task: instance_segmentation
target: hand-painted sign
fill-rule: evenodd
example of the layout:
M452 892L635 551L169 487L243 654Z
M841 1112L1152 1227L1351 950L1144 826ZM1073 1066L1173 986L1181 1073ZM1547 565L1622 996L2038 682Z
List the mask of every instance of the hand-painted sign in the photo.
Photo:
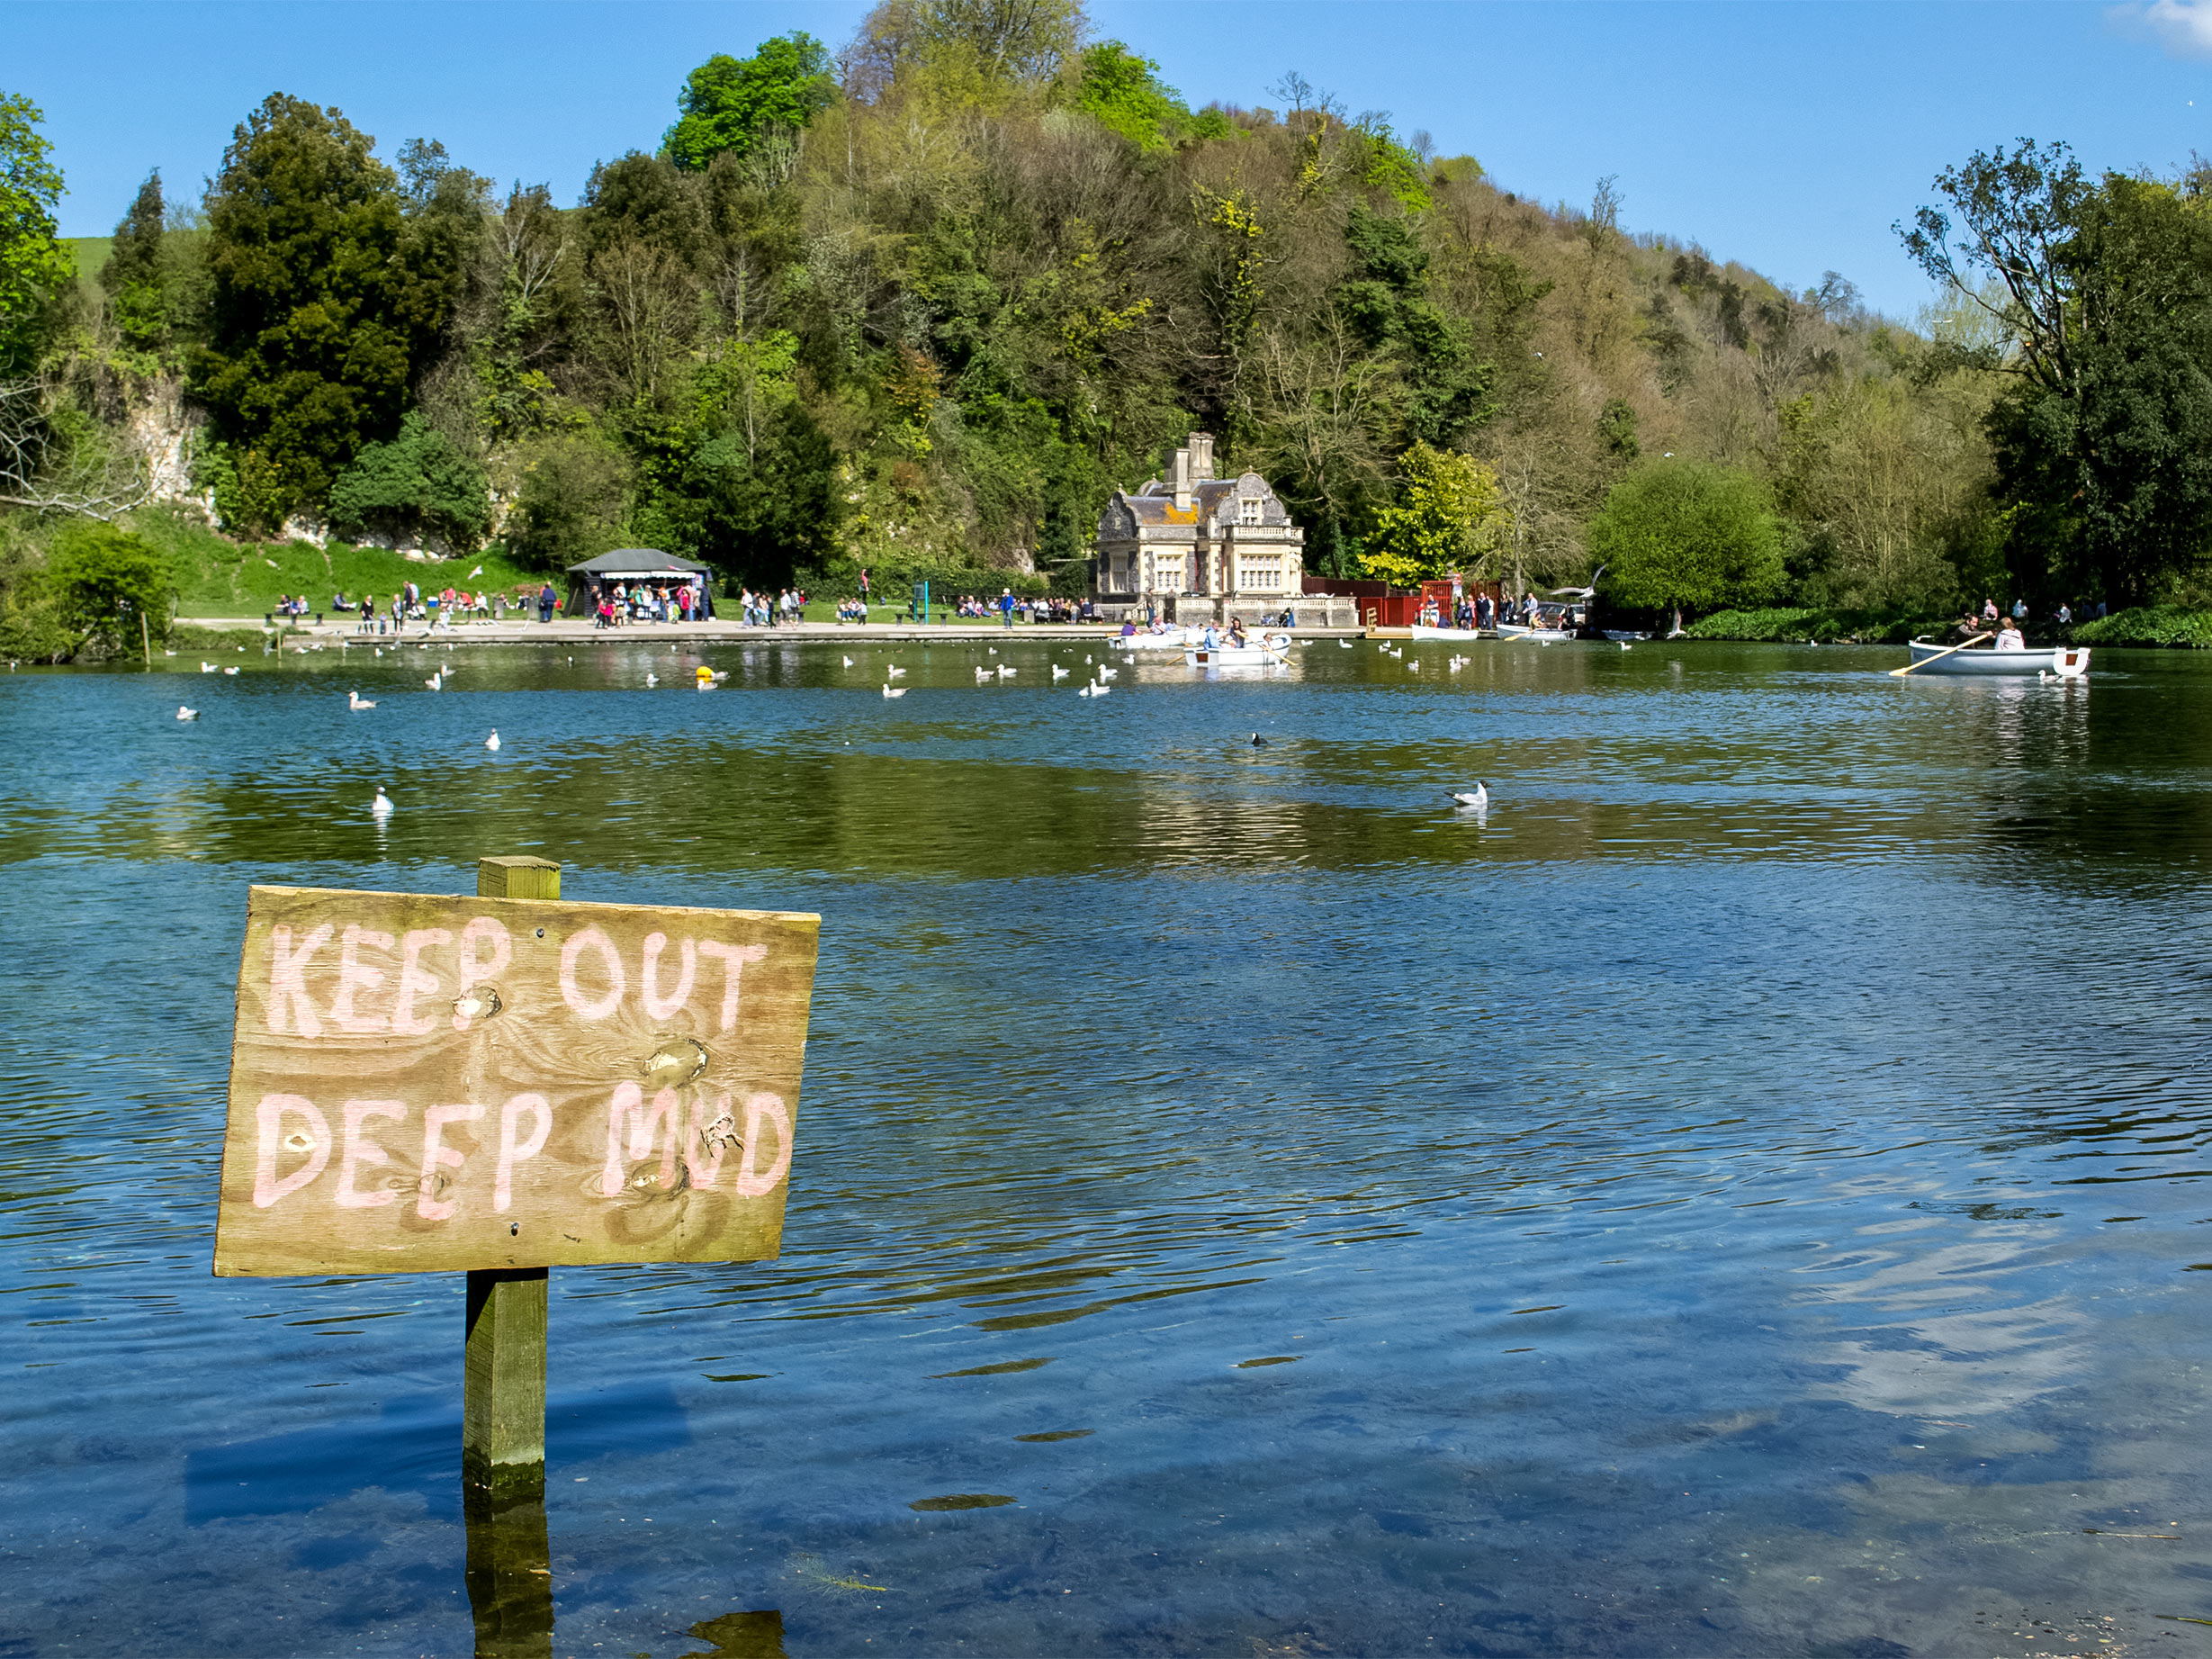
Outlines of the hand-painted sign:
M639 1261L738 1261L777 1256L793 1147L820 918L809 915L253 887L239 978L215 1261L217 1275L406 1272Z

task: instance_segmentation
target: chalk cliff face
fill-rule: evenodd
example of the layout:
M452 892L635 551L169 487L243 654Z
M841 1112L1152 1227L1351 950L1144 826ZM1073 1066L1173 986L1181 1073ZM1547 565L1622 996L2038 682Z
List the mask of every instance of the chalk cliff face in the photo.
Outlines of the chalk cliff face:
M131 408L125 426L129 445L146 464L152 500L195 503L212 512L211 494L194 487L192 477L192 453L205 423L203 415L185 405L181 380L164 375L151 383L144 398Z

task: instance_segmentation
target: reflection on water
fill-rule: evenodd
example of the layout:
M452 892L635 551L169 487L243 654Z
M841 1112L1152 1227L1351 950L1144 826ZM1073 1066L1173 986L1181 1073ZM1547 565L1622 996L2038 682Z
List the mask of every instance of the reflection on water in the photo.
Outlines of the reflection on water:
M2028 1617L2146 1645L2212 1601L2189 1566L2200 1515L2207 1109L2198 1086L2211 674L2186 658L2111 655L2089 686L1892 681L1893 654L1828 648L1484 649L1450 677L1328 646L1282 676L1201 683L1166 665L1129 667L1103 702L1048 688L1084 649L994 640L1020 679L978 688L982 644L816 648L478 650L435 696L414 654L224 680L190 726L144 676L24 672L1 681L3 944L0 1188L19 1366L6 1400L3 1547L39 1590L0 1603L0 1652L580 1652L1777 1653L1997 1652ZM825 915L801 1150L780 1263L562 1270L553 1279L547 1503L536 1519L463 1516L458 1501L461 1277L214 1281L208 1273L235 955L250 879L465 891L476 855L544 852L580 898L815 908ZM1480 823L1447 799L1481 777L1495 802ZM713 694L679 688L702 660L732 676ZM887 704L873 690L895 659L913 694ZM400 805L381 830L364 808L380 783Z

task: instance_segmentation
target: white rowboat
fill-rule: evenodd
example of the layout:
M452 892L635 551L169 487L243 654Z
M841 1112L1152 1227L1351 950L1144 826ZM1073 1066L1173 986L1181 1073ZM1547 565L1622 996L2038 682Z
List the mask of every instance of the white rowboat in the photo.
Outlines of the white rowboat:
M1281 666L1286 664L1290 640L1289 635L1277 633L1242 646L1218 645L1210 648L1201 645L1192 646L1184 653L1185 665L1195 668L1227 668Z
M1110 643L1118 648L1130 652L1151 651L1185 651L1200 636L1199 631L1182 627L1175 627L1158 634L1141 631L1133 635L1115 636Z
M2091 651L2086 647L2064 646L2001 652L1982 645L1945 654L1947 646L1922 640L1912 640L1909 646L1913 664L1927 664L1915 669L1913 675L2026 677L2045 674L2069 679L2086 676Z

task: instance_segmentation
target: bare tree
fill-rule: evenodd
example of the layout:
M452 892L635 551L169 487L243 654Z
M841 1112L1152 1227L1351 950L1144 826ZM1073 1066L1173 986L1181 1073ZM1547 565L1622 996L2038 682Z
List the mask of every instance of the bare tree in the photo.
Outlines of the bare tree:
M0 382L0 503L109 521L145 503L154 493L153 472L141 445L124 428L110 442L90 446L57 442L50 419L52 389L35 379Z

